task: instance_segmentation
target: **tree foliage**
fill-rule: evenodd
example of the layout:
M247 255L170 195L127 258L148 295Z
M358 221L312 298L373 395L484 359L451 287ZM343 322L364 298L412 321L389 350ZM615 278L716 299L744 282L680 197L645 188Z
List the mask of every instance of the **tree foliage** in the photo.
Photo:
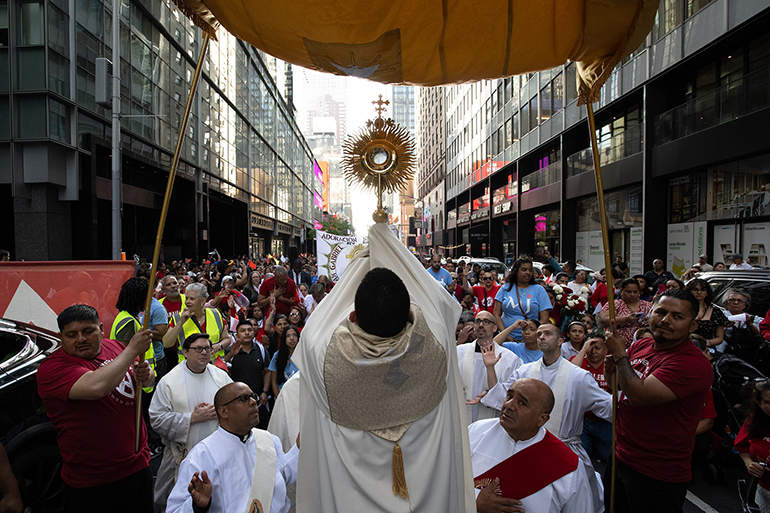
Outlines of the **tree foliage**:
M342 215L334 214L327 214L322 217L321 224L322 226L321 231L327 232L336 235L348 235L354 232L353 228L348 218Z

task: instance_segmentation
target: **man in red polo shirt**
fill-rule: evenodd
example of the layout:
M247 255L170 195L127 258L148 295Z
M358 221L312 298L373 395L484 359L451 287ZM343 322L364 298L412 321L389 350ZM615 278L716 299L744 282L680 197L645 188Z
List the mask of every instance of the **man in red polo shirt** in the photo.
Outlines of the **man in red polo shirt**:
M288 273L286 269L280 266L276 266L273 272L274 276L265 280L260 288L257 302L260 308L266 308L270 303L270 297L271 293L276 299L275 305L276 313L287 315L292 307L298 304L299 299L295 282L288 277Z
M659 513L681 512L691 477L691 456L695 441L695 434L713 377L711 364L688 337L698 326L699 303L688 291L676 289L664 292L657 300L648 318L653 337L640 339L627 349L612 320L606 343L611 356L604 361L607 377L617 372L621 391L618 402L617 421L617 454L615 509L618 513L655 511ZM612 472L612 466L608 465L604 476L605 502L609 507Z

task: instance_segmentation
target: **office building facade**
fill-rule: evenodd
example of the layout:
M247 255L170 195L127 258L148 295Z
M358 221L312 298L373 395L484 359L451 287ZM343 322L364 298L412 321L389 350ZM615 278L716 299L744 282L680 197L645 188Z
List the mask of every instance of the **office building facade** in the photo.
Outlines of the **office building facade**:
M0 0L0 197L4 220L0 233L0 245L11 249L14 257L32 260L75 259L107 259L111 257L111 111L95 103L95 58L112 56L112 3L98 0ZM291 246L305 252L304 229L312 227L316 181L312 153L296 124L291 103L292 69L219 29L218 40L209 46L187 129L164 236L163 259L200 258L216 248L223 256L264 253L288 253ZM121 61L113 66L121 76L122 244L124 252L150 258L169 167L202 40L201 34L170 0L126 0L121 3L120 21Z
M765 28L770 20L770 3L766 0L662 0L654 28L643 45L616 67L601 91L600 101L594 105L610 232L610 253L628 263L633 273L649 269L653 258L663 258L668 268L680 273L705 253L711 261L726 261L731 253L741 252L750 263L766 266L770 227L770 139L764 134L770 119L770 35ZM574 62L555 69L507 78L445 88L446 142L446 246L458 246L447 255L495 256L510 263L517 255L545 248L562 260L579 259L596 270L604 266L591 152L585 106L578 106Z

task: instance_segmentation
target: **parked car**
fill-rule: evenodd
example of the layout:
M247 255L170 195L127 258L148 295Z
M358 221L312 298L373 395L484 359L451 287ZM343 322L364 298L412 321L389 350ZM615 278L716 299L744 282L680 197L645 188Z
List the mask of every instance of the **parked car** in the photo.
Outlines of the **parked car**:
M465 256L458 257L458 261L463 261L472 265L478 264L483 267L486 266L490 268L498 274L499 279L503 278L508 270L505 264L500 261L496 258L476 258Z
M50 331L24 323L4 319L0 319L0 440L6 451L20 488L26 511L39 512L63 511L64 486L60 476L61 466L61 456L58 449L55 430L45 414L42 402L37 393L35 374L42 360L61 345L58 335Z
M709 282L713 292L713 303L721 305L728 289L734 288L749 293L751 297L751 306L746 311L753 315L764 316L770 308L770 271L756 269L752 270L731 270L700 272L696 276Z

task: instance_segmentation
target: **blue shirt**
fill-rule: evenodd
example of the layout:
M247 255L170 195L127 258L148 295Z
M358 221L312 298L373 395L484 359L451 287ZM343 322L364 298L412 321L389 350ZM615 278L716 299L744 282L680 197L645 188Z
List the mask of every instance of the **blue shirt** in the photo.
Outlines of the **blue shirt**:
M299 371L298 367L297 367L290 358L287 362L284 372L285 380L278 384L279 390L283 387L284 383L294 374ZM277 365L278 351L276 351L271 360L269 365L268 370L275 372L277 372Z
M510 350L515 354L521 358L524 364L536 361L542 358L542 351L538 350L528 350L523 342L503 342L503 347Z
M498 291L495 300L500 302L502 306L502 319L505 327L508 327L516 321L525 319L525 313L527 319L540 320L540 312L546 310L551 310L552 306L549 298L544 288L540 285L534 284L522 289L517 286L506 283ZM516 329L510 335L516 340L521 340L521 329ZM519 306L519 296L523 304Z
M441 282L444 287L452 283L453 280L449 272L445 268L440 268L438 272L433 273L432 267L429 267L427 270L430 275L435 279L440 282Z
M168 324L168 315L166 309L158 300L153 297L152 299L150 313L151 311L150 318L148 325L149 329L153 329L157 325ZM153 340L153 350L156 361L164 358L165 356L162 340ZM139 320L143 325L143 313L139 315Z

